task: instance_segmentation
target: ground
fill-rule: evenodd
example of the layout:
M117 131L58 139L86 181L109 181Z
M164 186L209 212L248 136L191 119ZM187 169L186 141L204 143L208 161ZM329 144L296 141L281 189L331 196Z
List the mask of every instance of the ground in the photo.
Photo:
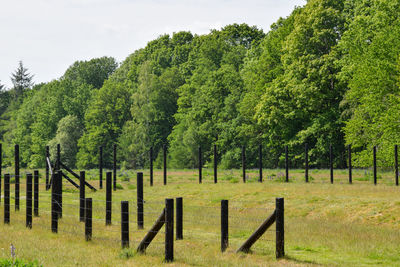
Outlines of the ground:
M342 266L400 266L400 188L394 185L394 175L392 171L379 170L378 185L373 184L370 170L353 170L353 184L348 184L347 170L335 170L335 184L329 183L329 170L310 170L310 183L304 183L304 170L290 170L290 183L284 183L284 170L264 170L264 183L257 182L258 170L248 170L247 183L242 183L241 170L220 170L218 183L214 185L212 169L203 169L203 184L198 184L197 170L168 170L168 184L163 186L162 170L155 170L154 187L149 187L149 171L144 169L144 212L145 230L138 230L136 219L136 176L134 170L118 170L119 190L113 192L113 226L105 226L105 189L92 192L87 189L87 197L93 197L93 240L86 243L84 235L84 224L79 222L79 193L67 181L63 181L63 217L59 223L59 234L53 234L50 229L50 192L44 189L44 171L41 170L40 204L39 217L34 217L32 230L25 227L25 176L21 182L21 210L14 212L14 185L11 185L11 225L0 224L0 258L10 258L10 243L16 247L17 257L30 261L36 260L44 266L147 266L164 265L164 228L157 236L144 255L137 254L134 250L161 212L166 198L183 197L184 209L184 240L174 241L175 262L167 264L173 266L311 266L315 265ZM285 201L285 242L286 258L275 260L275 230L274 226L255 244L251 254L235 253L244 240L274 211L275 197L283 197ZM123 199L130 201L130 249L121 250L120 231L120 203ZM220 253L220 202L223 198L229 200L229 249L224 253ZM95 187L99 187L97 170L89 170L86 176ZM2 173L13 172L10 167ZM0 208L4 209L4 198Z

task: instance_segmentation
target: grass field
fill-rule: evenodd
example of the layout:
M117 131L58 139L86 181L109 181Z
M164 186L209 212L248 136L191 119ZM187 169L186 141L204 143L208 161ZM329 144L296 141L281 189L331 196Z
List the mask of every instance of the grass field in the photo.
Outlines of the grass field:
M258 170L248 170L248 182L243 185L240 170L219 170L218 184L213 183L212 169L203 169L203 184L198 184L197 170L168 170L168 186L162 185L162 170L155 171L154 187L150 187L148 170L144 170L145 230L138 230L136 224L136 176L134 171L119 171L118 183L122 188L113 193L113 225L105 227L105 189L94 192L88 192L87 197L93 197L93 241L86 242L84 236L84 224L79 222L79 193L64 180L63 187L63 217L59 222L59 234L52 234L50 228L50 191L44 191L42 176L40 192L40 217L34 217L32 230L25 228L25 177L21 182L21 211L14 212L14 186L11 184L11 225L3 225L3 198L1 203L0 242L0 258L10 258L10 243L16 247L17 257L27 260L36 260L45 266L147 266L164 265L163 228L144 255L136 254L135 249L162 210L165 198L183 197L184 207L184 239L174 242L175 262L167 264L173 266L310 266L317 265L340 266L400 266L400 187L394 186L394 172L379 172L378 186L373 186L371 171L353 169L353 185L348 185L347 170L335 170L335 184L329 184L329 170L310 170L310 183L304 183L304 170L290 170L290 183L284 183L284 170L264 170L265 181L261 184L257 182ZM251 254L236 254L235 251L241 244L274 209L276 197L285 197L285 241L286 259L275 260L275 237L274 226L255 245ZM130 200L130 250L120 250L120 200ZM229 249L224 253L220 252L220 199L229 199ZM94 186L98 189L97 170L89 170L86 176ZM2 173L13 172L7 168Z

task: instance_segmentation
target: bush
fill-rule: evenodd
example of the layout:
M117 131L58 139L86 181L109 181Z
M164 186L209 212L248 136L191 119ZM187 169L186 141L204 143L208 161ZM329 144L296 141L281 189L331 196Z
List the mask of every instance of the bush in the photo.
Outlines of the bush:
M33 267L42 266L36 260L32 262L27 262L21 259L15 259L15 263L14 264L12 259L0 259L0 266L5 267Z

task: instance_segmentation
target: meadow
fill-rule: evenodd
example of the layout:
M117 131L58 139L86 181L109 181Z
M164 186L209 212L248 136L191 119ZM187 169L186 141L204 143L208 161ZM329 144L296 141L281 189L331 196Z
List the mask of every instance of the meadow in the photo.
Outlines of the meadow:
M163 227L144 255L136 253L136 247L162 211L165 198L183 197L183 240L174 241L174 262L167 264L173 266L312 266L322 265L331 266L400 266L400 188L394 186L394 172L380 170L378 174L378 185L373 185L371 170L353 170L353 184L348 184L347 170L335 170L335 183L330 185L329 170L310 169L310 183L304 183L304 170L290 170L290 183L284 183L284 169L264 170L264 183L257 182L259 170L247 170L247 183L242 183L241 170L218 170L218 184L213 183L213 173L211 169L203 169L203 184L198 184L197 170L168 170L168 185L163 185L162 170L155 170L153 187L149 186L149 170L144 170L144 230L138 229L136 223L136 170L118 170L118 190L113 192L113 221L111 226L105 226L105 186L96 192L86 189L87 197L93 197L93 239L87 243L84 234L84 224L79 222L79 192L64 179L63 186L63 217L59 222L59 234L52 233L50 227L50 191L44 191L44 171L41 169L39 208L39 217L34 217L32 230L25 227L25 176L21 180L21 210L14 212L14 186L11 184L11 224L3 225L3 198L1 203L0 242L0 258L10 258L10 244L15 245L17 257L29 261L36 260L44 266L153 266L164 265L164 238ZM237 249L246 239L274 210L276 197L285 197L285 259L275 260L275 238L274 225L254 246L250 254L236 253ZM129 200L130 222L130 249L121 250L120 231L120 204L121 200ZM229 199L229 249L224 253L220 253L220 203L222 199ZM85 178L98 189L98 170L88 170ZM6 168L2 173L13 172Z

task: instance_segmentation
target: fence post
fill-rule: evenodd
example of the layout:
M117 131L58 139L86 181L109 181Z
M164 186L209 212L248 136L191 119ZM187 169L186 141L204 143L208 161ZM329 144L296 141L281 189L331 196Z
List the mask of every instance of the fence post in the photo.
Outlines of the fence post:
M199 146L198 154L199 162L198 168L199 172L199 184L203 183L202 182L202 153L201 146Z
M276 198L276 210L275 208L276 214L276 258L281 258L285 256L284 245L284 198Z
M285 149L285 166L286 182L289 182L289 166L288 151L288 147L286 144Z
M5 224L9 224L10 222L10 174L5 174L4 179L4 222Z
M245 184L246 180L246 159L245 150L245 146L242 146L242 171L243 181Z
M63 177L62 172L61 170L57 171L59 172L58 183L57 182L58 186L58 214L59 218L62 218L62 211L63 213L62 204L63 200L62 191L62 181Z
M2 190L1 191L2 187L1 189L2 181L2 145L0 142L0 204L1 202L1 192Z
M99 148L99 188L102 189L103 187L103 148L101 145Z
M30 173L27 174L26 187L26 227L28 228L32 228L32 174Z
M163 146L163 169L164 185L168 184L167 183L167 147L165 143Z
M351 145L348 145L348 161L349 167L348 165L349 177L349 183L352 184L352 167L351 152Z
M54 174L51 189L51 229L53 233L57 233L58 231L58 222L57 203L57 189L58 175L59 177L58 172Z
M19 199L20 193L20 177L19 158L19 146L17 143L14 148L15 166L15 211L18 211L20 207L19 203L20 197Z
M227 248L229 244L229 240L228 223L228 200L221 200L221 251L224 252Z
M182 197L177 197L176 200L176 240L182 240L183 238L183 201Z
M129 248L129 202L127 201L121 201L121 242L122 248Z
M81 171L80 174L80 181L79 190L80 194L79 197L80 207L79 212L80 222L84 222L85 214L85 171Z
M115 143L113 146L113 190L116 191L117 169L117 146Z
M45 152L46 158L46 160L45 167L46 165L45 174L46 177L45 178L46 180L45 179L46 187L46 192L49 188L48 189L49 179L49 167L47 162L47 158L50 158L49 147L50 146L46 146L46 154Z
M153 186L153 147L150 147L150 153L149 157L150 163L150 186Z
M60 170L61 154L61 149L60 144L57 144L57 148L56 161L56 168L54 169L59 170Z
M137 175L137 219L138 229L143 229L144 227L144 218L143 199L143 174L142 172L138 172Z
M398 145L395 145L395 183L397 187L399 184L399 176L398 161Z
M34 172L34 215L35 217L39 216L39 172L40 171L36 170Z
M217 147L215 143L214 146L214 160L213 158L214 162L214 183L217 183L217 163L218 165L217 158Z
M376 154L376 146L374 146L373 149L373 164L374 180L374 185L377 185L377 169Z
M261 182L262 184L263 180L263 174L262 170L263 166L262 159L262 146L263 145L259 144L259 182Z
M86 241L90 241L92 238L92 198L86 198L85 201L85 235Z
M112 181L112 174L111 172L107 172L106 175L106 225L111 225L112 211L112 187L111 189Z
M309 181L309 177L308 173L309 169L308 156L308 143L305 143L305 180L307 184Z
M332 185L334 180L333 171L333 152L332 145L330 145L329 150L330 166L330 181Z
M174 258L173 252L174 232L174 200L172 199L166 199L165 202L166 208L165 206L166 211L165 218L166 219L165 226L165 261L168 262L172 262Z

